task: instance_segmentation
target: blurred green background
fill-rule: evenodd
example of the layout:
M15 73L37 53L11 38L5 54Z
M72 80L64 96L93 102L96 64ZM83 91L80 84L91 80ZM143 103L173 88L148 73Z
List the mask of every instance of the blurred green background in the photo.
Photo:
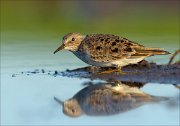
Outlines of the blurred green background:
M28 76L20 74L20 76L12 77L13 74L18 74L27 71L34 71L35 69L53 70L63 71L67 69L74 69L89 65L81 61L71 53L67 51L62 51L55 55L52 54L61 42L62 36L70 32L79 32L83 34L98 33L109 33L121 36L133 41L137 42L146 46L163 48L172 53L179 48L179 40L180 4L179 0L101 0L97 1L93 0L78 0L80 1L69 0L1 0L0 8L1 32L1 88L1 121L2 125L60 125L58 124L70 125L87 124L87 119L90 125L95 124L106 125L112 123L112 125L130 125L134 124L141 125L149 124L170 125L179 125L179 120L178 116L179 112L179 107L173 110L165 107L161 104L158 106L149 106L133 112L117 116L97 118L90 118L85 116L76 120L66 117L59 109L59 104L56 108L54 105L53 97L56 96L65 100L71 97L82 88L82 83L87 80L76 78L67 78L59 76L55 77L47 75ZM177 90L171 85L155 85L153 84L142 89L151 94L162 96L175 97ZM161 56L154 56L146 59L149 61L163 64L167 64L171 55L163 55ZM155 114L153 110L158 110ZM138 114L137 118L134 117Z
M146 41L146 39L140 39L147 37L157 37L162 36L164 42L166 42L166 39L172 39L172 42L177 43L179 34L179 0L154 0L150 1L146 0L145 1L141 0L129 0L125 1L111 0L113 1L108 0L96 1L95 0L89 1L82 1L84 0L77 1L69 0L65 1L61 0L44 0L24 0L1 0L1 33L3 42L7 42L7 40L10 40L9 42L14 42L12 40L17 39L26 40L27 38L44 39L50 39L56 38L60 39L60 37L67 33L72 32L79 32L84 34L93 33L107 33L116 34L128 38L132 41L134 39L138 41ZM166 36L172 36L169 38Z

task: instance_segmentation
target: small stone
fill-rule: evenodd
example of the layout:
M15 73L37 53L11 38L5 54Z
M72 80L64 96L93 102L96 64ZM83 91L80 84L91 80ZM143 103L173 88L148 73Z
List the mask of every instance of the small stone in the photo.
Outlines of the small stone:
M57 75L58 73L59 72L55 70L54 74Z
M12 77L16 77L15 73L14 75L13 73Z
M71 70L67 69L65 70L68 72Z
M43 73L45 73L45 70L43 69L40 71Z

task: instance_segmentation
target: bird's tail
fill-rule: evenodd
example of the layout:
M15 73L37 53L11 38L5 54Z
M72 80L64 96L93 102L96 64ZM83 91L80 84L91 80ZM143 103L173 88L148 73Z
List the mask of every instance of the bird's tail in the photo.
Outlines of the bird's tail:
M139 53L145 54L156 55L164 55L171 54L167 51L166 51L162 48L150 48L147 47L139 49L136 51Z

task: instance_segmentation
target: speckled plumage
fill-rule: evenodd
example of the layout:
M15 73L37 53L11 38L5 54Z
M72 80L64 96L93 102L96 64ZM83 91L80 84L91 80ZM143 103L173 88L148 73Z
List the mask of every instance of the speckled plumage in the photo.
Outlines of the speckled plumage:
M81 90L70 99L65 101L64 100L63 109L64 114L65 114L72 117L77 117L83 114L90 115L110 115L119 113L131 110L132 109L136 108L146 103L158 102L163 100L167 100L168 99L164 97L160 97L152 96L150 95L145 93L138 88L136 87L132 87L122 84L113 86L112 83L100 83L102 84L92 85L88 86Z
M169 54L168 52L158 48L150 48L144 47L144 46L137 43L131 41L125 38L110 34L92 34L84 36L78 33L70 33L63 37L65 48L66 49L72 52L79 58L86 63L94 66L98 66L102 67L111 66L120 67L125 66L129 64L134 64L141 61L147 57L155 55ZM71 40L76 39L73 41Z

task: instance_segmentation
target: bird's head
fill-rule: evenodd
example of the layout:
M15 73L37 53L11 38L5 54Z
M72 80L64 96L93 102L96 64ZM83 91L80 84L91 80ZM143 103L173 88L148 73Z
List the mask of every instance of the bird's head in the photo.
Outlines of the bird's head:
M78 102L76 99L70 99L66 101L65 101L63 105L63 113L69 116L73 117L77 117L81 115L82 113L82 111Z
M84 38L85 36L82 35L78 33L70 33L68 34L63 37L63 41L61 45L60 44L59 48L57 48L54 52L54 54L59 51L63 49L65 49L73 52L77 51L78 48L81 43L81 42Z

